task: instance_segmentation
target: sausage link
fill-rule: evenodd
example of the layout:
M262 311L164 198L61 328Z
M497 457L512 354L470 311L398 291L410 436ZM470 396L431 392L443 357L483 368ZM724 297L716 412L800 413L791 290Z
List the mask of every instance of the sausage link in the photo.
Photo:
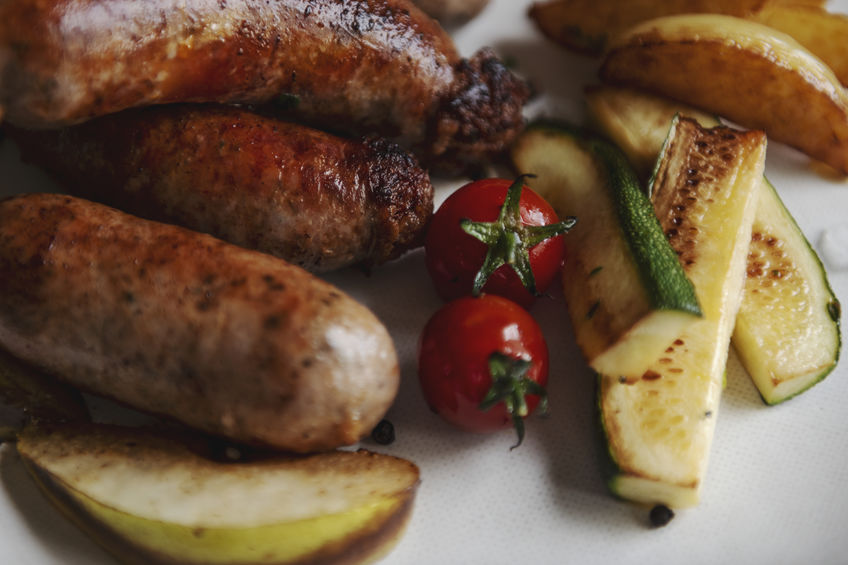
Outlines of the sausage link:
M448 169L463 167L503 150L523 124L521 110L529 89L487 49L468 60L460 58L448 34L408 0L145 0L2 0L0 4L0 104L5 107L8 121L20 126L38 128L66 125L132 107L174 102L262 103L283 99L300 118L322 127L362 135L387 137L414 151L424 163Z
M174 226L139 219L99 204L59 194L30 194L0 201L0 346L78 388L117 400L137 409L166 416L199 429L244 443L302 452L328 449L356 442L378 423L397 394L398 362L390 336L373 314L335 287L282 260Z
M356 263L368 267L394 259L422 242L423 231L433 209L433 189L426 172L396 145L384 141L352 142L316 130L231 107L179 105L125 111L61 130L9 130L20 146L24 160L48 170L64 189L77 196L99 201L138 216L175 224L210 234L235 244L270 253L313 272L324 272Z

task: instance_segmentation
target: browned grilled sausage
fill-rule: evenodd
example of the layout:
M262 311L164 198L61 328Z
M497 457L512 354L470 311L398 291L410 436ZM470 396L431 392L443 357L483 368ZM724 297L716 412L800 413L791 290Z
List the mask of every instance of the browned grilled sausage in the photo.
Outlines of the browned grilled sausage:
M389 138L414 151L426 165L458 166L478 161L504 149L522 124L521 109L529 90L487 49L468 60L461 59L447 33L408 0L146 0L2 0L0 6L0 101L10 122L23 127L48 127L66 125L131 107L172 102L262 103L282 98L295 107L297 116L323 128Z
M282 260L175 226L139 219L99 204L59 194L32 194L0 201L0 347L83 390L110 397L140 410L165 415L199 429L246 443L302 452L332 448L357 441L375 426L394 399L398 385L398 363L390 336L373 314L335 287Z
M46 169L72 194L96 200L142 217L172 223L214 235L232 243L273 254L314 272L322 272L353 264L374 265L393 259L421 243L424 229L433 207L433 190L427 173L396 145L383 141L355 142L232 107L179 105L125 111L61 130L13 131L25 159Z

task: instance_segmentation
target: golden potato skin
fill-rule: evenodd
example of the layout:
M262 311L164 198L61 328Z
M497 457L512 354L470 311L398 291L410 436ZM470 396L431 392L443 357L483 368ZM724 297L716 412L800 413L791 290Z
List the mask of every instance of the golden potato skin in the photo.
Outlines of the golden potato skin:
M618 35L639 23L658 17L680 14L709 13L724 14L740 17L748 16L763 8L770 0L558 0L548 0L532 3L527 14L541 32L551 40L575 52L591 56L600 56L609 42Z
M398 362L390 335L371 312L331 285L284 261L178 227L139 219L101 205L64 195L36 194L10 198L0 203L0 345L19 358L36 365L79 388L120 401L137 409L163 415L204 431L249 444L299 452L324 450L356 442L377 424L397 394Z
M785 143L848 175L848 95L832 71L789 36L748 20L713 14L690 14L653 19L633 28L615 40L605 55L599 71L602 81L612 85L637 88L680 101L731 120L747 128L765 130L770 139Z

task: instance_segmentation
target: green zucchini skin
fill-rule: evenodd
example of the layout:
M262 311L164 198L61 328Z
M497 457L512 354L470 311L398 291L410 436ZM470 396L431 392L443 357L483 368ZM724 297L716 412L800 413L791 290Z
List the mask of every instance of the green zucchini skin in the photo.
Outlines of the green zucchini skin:
M698 316L702 314L693 285L688 281L675 252L668 244L649 200L643 192L637 175L629 165L624 154L615 146L601 138L584 136L581 140L589 152L593 154L608 172L610 187L615 191L614 200L619 221L638 269L642 283L647 288L656 289L648 295L655 310L680 310Z

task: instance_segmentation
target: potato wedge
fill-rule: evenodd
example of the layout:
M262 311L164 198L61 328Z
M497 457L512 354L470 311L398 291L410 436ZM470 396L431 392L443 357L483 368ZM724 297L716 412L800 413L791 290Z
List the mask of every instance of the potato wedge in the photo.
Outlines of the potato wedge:
M750 17L752 19L789 35L829 66L843 85L848 85L848 51L845 46L848 42L848 15L830 13L820 7L800 5L768 5Z
M667 136L670 125L676 113L696 119L702 126L709 127L719 125L719 121L712 115L667 99L657 97L640 90L613 87L608 85L591 85L585 89L585 98L590 114L599 127L625 154L643 181L648 179Z
M362 451L336 451L305 457L273 457L243 462L217 462L198 455L182 443L140 429L90 424L56 427L30 426L20 434L17 448L27 468L51 500L83 530L125 563L213 564L364 563L383 555L393 546L408 518L419 480L418 467L403 459Z
M600 69L601 80L611 84L639 88L672 98L730 119L745 127L764 130L772 139L786 143L848 175L848 95L831 70L789 36L758 23L728 16L698 14L658 18L638 25L619 37L611 44Z
M556 0L532 4L528 14L545 36L567 48L589 55L600 55L609 40L634 25L657 17L687 13L715 13L736 16L750 16L764 7L785 2L778 0ZM822 4L816 0L808 0L816 4Z

